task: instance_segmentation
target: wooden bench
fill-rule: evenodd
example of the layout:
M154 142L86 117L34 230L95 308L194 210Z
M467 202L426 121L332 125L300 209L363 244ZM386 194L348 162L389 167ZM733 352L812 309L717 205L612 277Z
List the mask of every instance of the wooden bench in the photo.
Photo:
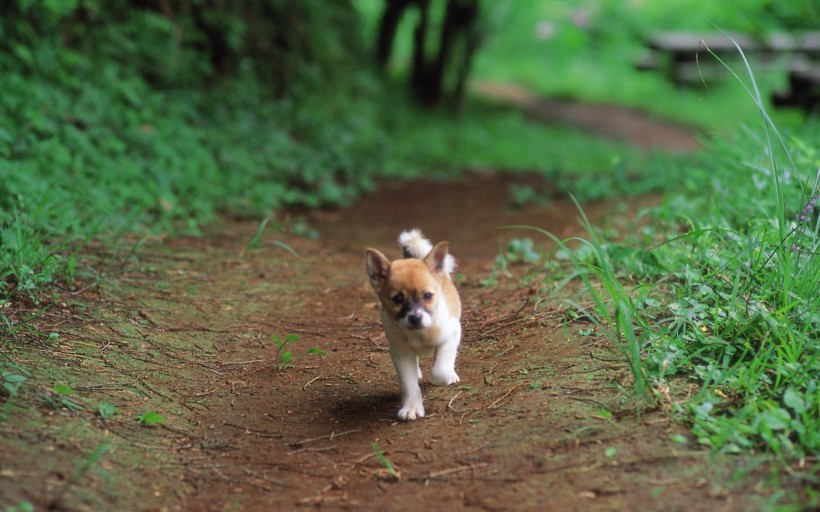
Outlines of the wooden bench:
M810 111L818 107L818 76L820 72L820 32L807 32L800 34L773 33L765 38L756 38L741 34L730 34L756 69L784 71L788 73L789 89L773 94L773 101L776 106L798 107ZM734 64L740 61L740 54L734 43L723 33L662 32L650 36L644 41L648 51L636 65L636 69L661 71L674 83L680 85L696 84L704 80L719 80L729 76L728 71L712 54L724 61Z
M790 107L799 108L809 113L820 113L820 62L816 61L793 61L788 72L788 89L774 92L772 96L773 104L777 107Z

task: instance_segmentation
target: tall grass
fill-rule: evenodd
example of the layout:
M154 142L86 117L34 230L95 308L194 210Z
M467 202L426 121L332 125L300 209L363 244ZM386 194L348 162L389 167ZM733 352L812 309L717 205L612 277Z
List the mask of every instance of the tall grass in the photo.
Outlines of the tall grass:
M670 189L664 203L643 214L651 222L627 242L630 258L613 258L613 249L624 245L604 239L582 218L588 237L571 253L576 276L581 279L594 305L595 320L626 356L643 391L663 386L686 388L690 398L673 398L666 404L689 422L697 441L721 452L764 451L787 463L820 455L820 224L820 155L817 151L820 135L806 129L807 142L779 133L766 111L749 64L745 64L751 86L744 85L763 119L761 130L743 130L732 140L713 142L709 151L686 164L696 192ZM654 263L650 267L633 265L635 258ZM553 235L547 234L556 244L567 244Z
M581 301L577 301L573 306L576 313L591 321L613 344L629 363L634 381L634 394L641 398L652 398L648 374L641 362L641 349L635 330L644 330L648 327L635 307L632 295L617 274L606 244L589 221L580 205L573 197L575 203L579 211L581 224L589 237L572 237L568 239L561 239L546 230L531 226L509 226L513 228L531 230L549 238L555 245L553 252L561 250L566 256L573 267L571 273L563 279L565 283L577 278L583 283L586 296L591 300L592 310Z

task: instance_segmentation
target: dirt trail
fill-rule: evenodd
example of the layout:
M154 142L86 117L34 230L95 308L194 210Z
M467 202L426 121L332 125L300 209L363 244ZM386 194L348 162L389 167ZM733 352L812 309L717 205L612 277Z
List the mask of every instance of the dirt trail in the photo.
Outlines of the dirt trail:
M529 224L566 236L578 231L575 208L560 198L547 207L509 208L507 186L532 179L474 175L457 182L411 182L390 185L346 211L309 213L308 221L321 235L316 241L271 229L251 248L258 222L225 220L210 236L147 243L99 294L58 305L42 317L40 330L59 333L56 341L32 341L32 346L65 363L49 380L71 384L78 409L56 406L52 411L16 410L2 427L0 490L3 507L28 499L41 510L291 510L315 508L334 510L748 510L757 508L766 493L755 476L729 483L737 462L716 461L693 443L672 442L670 435L689 436L661 410L638 412L625 400L630 386L627 364L585 323L564 325L564 306L552 301L541 302L514 278L486 288L479 282L490 275L493 260L505 239L532 234L497 229L503 225ZM398 387L379 322L376 301L364 275L363 248L372 245L396 257L395 236L406 227L419 226L434 240L448 239L458 260L465 332L457 367L462 383L446 388L423 386L428 416L416 422L397 423ZM629 224L631 208L611 203L590 206L586 213L599 224L617 218ZM295 356L281 368L273 336L297 335L300 339L284 348ZM146 411L160 411L166 422L152 427L137 424L135 417ZM102 400L116 404L121 414L102 421L93 407ZM36 366L37 351L20 350L19 359ZM104 456L94 457L98 446L107 446Z
M663 122L653 118L642 111L615 105L599 104L591 105L568 100L537 97L525 89L517 86L487 83L477 85L477 91L486 98L514 105L527 111L531 117L545 122L569 124L581 129L607 137L632 143L646 150L651 150L661 148L674 151L692 151L700 148L700 144L694 135L695 127L684 127Z

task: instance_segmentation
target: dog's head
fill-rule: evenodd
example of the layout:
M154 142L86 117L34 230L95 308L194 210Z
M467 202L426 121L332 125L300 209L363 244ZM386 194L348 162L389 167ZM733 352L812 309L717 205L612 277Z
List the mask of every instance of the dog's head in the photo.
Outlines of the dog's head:
M370 282L380 299L384 311L402 327L413 330L431 327L439 299L443 301L441 280L444 276L444 264L448 249L448 242L439 242L423 260L410 258L396 260L392 262L380 252L374 249L366 249L366 267Z

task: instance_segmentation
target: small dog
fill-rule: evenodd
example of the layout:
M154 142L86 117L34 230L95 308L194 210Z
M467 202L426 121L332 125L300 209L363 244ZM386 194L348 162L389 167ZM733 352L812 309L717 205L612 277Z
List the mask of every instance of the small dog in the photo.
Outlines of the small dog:
M370 282L382 304L381 319L389 345L389 352L399 378L401 397L401 406L397 416L401 420L414 420L425 415L419 380L423 377L419 362L419 355L435 354L429 382L442 387L460 382L454 367L461 336L461 302L450 276L455 268L455 260L448 252L448 242L441 242L434 246L416 229L401 233L398 240L405 258L391 261L379 251L371 248L366 249L366 267Z

